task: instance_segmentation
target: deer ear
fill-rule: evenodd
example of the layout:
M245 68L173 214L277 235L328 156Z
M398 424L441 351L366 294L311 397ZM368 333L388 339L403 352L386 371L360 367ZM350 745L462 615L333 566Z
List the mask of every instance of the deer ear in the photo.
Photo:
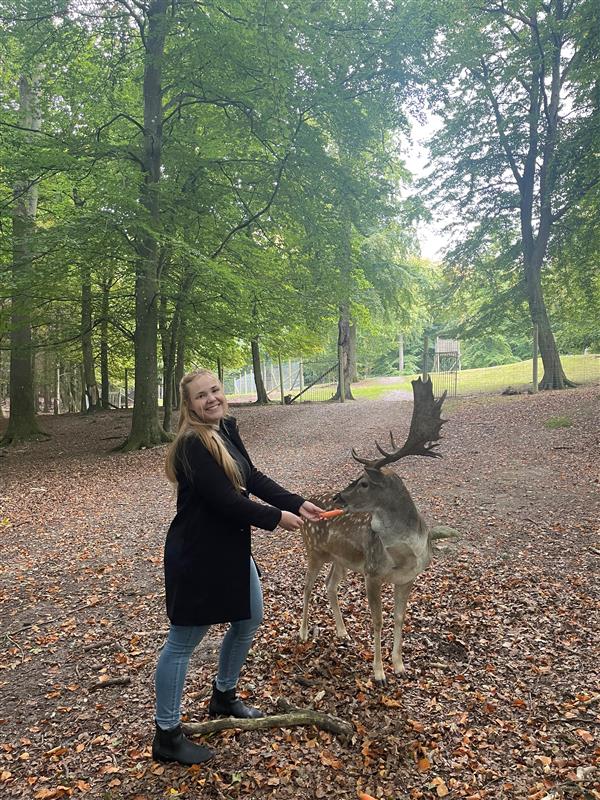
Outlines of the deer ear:
M366 466L365 471L369 479L373 483L382 483L384 476L380 469L375 468Z

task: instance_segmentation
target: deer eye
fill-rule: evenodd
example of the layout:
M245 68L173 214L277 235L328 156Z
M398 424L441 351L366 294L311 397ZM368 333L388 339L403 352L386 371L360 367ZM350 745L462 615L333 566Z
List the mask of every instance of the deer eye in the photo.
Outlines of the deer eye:
M361 480L359 485L363 488L367 488L369 484L368 485L368 481L364 480Z

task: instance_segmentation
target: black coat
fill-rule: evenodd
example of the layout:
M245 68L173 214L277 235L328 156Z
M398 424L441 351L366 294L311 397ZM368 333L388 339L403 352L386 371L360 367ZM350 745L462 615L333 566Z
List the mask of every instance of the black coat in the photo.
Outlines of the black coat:
M178 625L201 625L240 620L250 618L250 590L251 526L273 531L281 519L280 509L297 513L304 500L300 496L290 493L255 468L240 438L235 420L229 417L221 423L228 438L248 462L246 492L237 491L223 470L196 435L191 433L180 440L176 464L178 482L177 513L168 531L164 553L164 564L167 614L172 623ZM249 500L248 491L270 504L266 505ZM183 467L184 458L189 466L187 472Z

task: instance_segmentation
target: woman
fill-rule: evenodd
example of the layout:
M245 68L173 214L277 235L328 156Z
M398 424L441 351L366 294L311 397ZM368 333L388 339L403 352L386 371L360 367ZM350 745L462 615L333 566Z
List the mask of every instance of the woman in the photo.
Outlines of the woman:
M264 716L259 710L245 705L236 695L237 682L255 633L262 620L262 595L258 572L251 555L251 525L273 531L278 525L288 531L297 531L305 519L318 520L321 509L297 495L290 493L255 468L240 438L235 420L227 415L228 405L220 381L207 369L184 375L180 385L181 409L177 436L168 453L166 467L167 477L177 485L177 512L167 534L164 561L167 612L171 626L156 668L156 730L152 751L154 760L173 761L188 765L202 763L214 755L210 750L193 743L183 735L180 722L180 705L189 658L212 624L230 622L221 646L217 676L213 683L209 714L248 718ZM249 492L267 502L268 506L249 499Z

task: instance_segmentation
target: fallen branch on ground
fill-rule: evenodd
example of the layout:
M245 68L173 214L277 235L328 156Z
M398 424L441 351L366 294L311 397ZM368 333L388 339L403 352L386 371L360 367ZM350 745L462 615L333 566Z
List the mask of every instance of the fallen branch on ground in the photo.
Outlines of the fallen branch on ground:
M290 707L283 700L277 700L277 708L285 712L256 719L239 719L231 717L217 719L199 723L184 723L183 727L186 734L203 735L228 729L249 730L262 730L270 728L282 728L309 725L314 725L319 728L334 734L344 741L349 740L354 732L351 724L331 715L311 709L302 709Z

